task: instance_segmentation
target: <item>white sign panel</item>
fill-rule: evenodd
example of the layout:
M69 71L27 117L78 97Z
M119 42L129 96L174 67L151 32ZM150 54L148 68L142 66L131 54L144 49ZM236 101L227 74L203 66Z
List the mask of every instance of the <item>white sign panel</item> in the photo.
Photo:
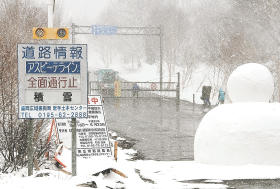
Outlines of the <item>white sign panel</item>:
M57 130L58 134L59 132L59 137L60 141L62 141L64 146L68 147L66 148L71 148L72 144L72 132L71 123L71 119L56 119L55 122Z
M111 147L109 140L108 134L108 130L105 119L104 112L102 104L102 99L100 95L91 95L89 96L88 97L88 122L85 124L80 124L77 130L77 155L85 158L95 156L112 156Z
M81 44L18 44L18 66L19 100L19 118L87 118L87 45Z
M112 156L112 153L108 135L108 129L106 123L102 102L102 98L98 95L93 95L88 97L88 119L78 119L77 130L77 155L86 158L100 156L104 156L108 157ZM59 137L67 147L71 148L71 128L70 121L65 119L56 120L56 123L59 134Z

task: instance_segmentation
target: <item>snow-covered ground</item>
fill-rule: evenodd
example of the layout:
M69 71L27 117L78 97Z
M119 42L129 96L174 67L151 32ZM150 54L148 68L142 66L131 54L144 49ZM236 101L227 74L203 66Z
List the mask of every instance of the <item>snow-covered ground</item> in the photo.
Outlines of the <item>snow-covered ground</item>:
M84 188L83 184L91 184L95 182L98 188L108 188L144 189L167 189L174 188L178 189L193 188L228 188L223 180L244 179L271 179L280 178L280 166L250 165L230 166L201 164L194 161L165 161L137 160L133 161L129 160L136 152L131 149L118 149L118 160L116 163L112 158L108 161L86 160L78 160L78 175L73 177L60 171L48 169L44 169L40 171L36 171L33 176L27 177L27 170L25 169L9 174L0 174L0 188L33 189L38 188L42 189L47 188ZM156 65L151 65L143 64L139 69L132 71L117 64L111 68L117 70L122 78L131 81L157 81L158 69ZM207 82L207 78L202 77L211 72L205 65L201 65L196 69L188 86L181 94L182 99L192 101L192 94L200 95L200 88L203 81ZM122 177L114 173L107 175L100 174L97 176L93 176L97 166L107 168L114 168L125 174L127 178ZM203 181L193 182L193 180L205 180ZM49 176L38 177L38 175L47 175ZM163 78L168 78L165 74ZM172 80L176 82L176 77Z
M72 189L83 188L87 184L89 185L95 182L98 188L115 188L138 189L168 189L172 188L176 189L197 188L203 188L207 189L212 188L225 188L229 187L222 180L243 179L267 179L280 178L280 166L263 166L255 165L233 166L223 166L200 164L193 161L150 161L140 160L134 161L128 160L137 152L131 149L118 149L118 161L114 163L114 159L102 161L77 161L78 175L74 177L57 170L44 169L40 171L35 171L33 176L27 177L27 169L23 169L17 172L9 174L0 174L0 187L6 189L36 189L63 188ZM113 167L125 174L127 178L122 177L114 173L111 173L107 175L100 174L97 176L91 176L96 172L92 171L97 165L106 168ZM199 181L194 183L193 180L201 180L201 179L205 180L203 182Z
M90 159L84 160L78 158L77 167L77 176L73 177L60 171L48 169L44 169L40 171L36 171L33 176L27 177L27 170L23 169L17 172L9 174L0 174L0 188L30 189L35 188L65 188L69 189L74 188L84 188L85 185L92 185L94 180L98 188L103 188L150 189L167 189L174 188L178 189L193 188L228 188L224 180L243 179L271 179L280 178L280 166L252 165L253 164L235 166L215 165L202 164L194 161L171 161L131 160L136 151L129 149L123 149L119 148L118 153L118 160L116 163L113 159L103 160L94 160ZM124 79L131 81L153 81L159 79L154 77L158 72L156 65L148 65L144 64L136 71L132 71L118 65L113 66L110 68L117 70ZM210 71L203 64L194 72L192 81L190 82L189 87L182 92L182 99L190 100L191 95L197 92L201 82L208 80L200 76ZM91 175L104 168L114 168L125 174L127 178L122 177L112 172L107 175L100 174L96 176ZM38 177L38 175L45 175L49 176ZM111 134L116 138L116 134Z
M0 188L9 189L24 189L65 188L69 189L84 188L85 185L92 185L96 182L97 188L103 188L150 189L168 189L173 188L177 189L194 188L228 188L223 180L242 179L269 179L280 178L280 166L254 165L250 164L246 165L231 166L219 165L210 165L198 163L194 161L166 161L138 160L132 161L131 159L136 152L131 149L118 149L118 160L116 163L113 159L101 160L94 160L90 159L84 160L78 158L77 167L78 165L78 175L74 177L57 170L53 168L49 169L43 169L39 171L34 171L33 176L27 177L27 169L23 169L9 174L0 174ZM190 81L181 92L181 99L191 101L194 93L196 97L196 103L201 103L201 85L211 83L210 79L215 79L212 70L207 65L201 64L194 71ZM108 66L119 72L120 76L129 81L159 81L159 65L150 65L143 63L142 66L136 69L131 69L118 63ZM72 0L65 9L75 7L76 12L69 14L69 12L64 12L65 17L69 17L72 22L84 24L83 22L87 16L85 11L80 16L81 20L75 20L73 15L81 14L81 8ZM113 173L102 175L94 176L95 170L100 170L100 167L109 168L114 168L125 174L127 179L117 174ZM89 56L89 68L93 71L99 68L104 68L104 65L100 64L95 60L95 56ZM176 67L171 81L177 81L176 72L182 72L182 68ZM163 81L168 81L168 73L166 67L164 67ZM206 181L193 183L192 180L202 180ZM95 10L93 11L88 5L88 10L97 14ZM214 96L212 104L217 103ZM65 21L65 25L70 23L70 21Z

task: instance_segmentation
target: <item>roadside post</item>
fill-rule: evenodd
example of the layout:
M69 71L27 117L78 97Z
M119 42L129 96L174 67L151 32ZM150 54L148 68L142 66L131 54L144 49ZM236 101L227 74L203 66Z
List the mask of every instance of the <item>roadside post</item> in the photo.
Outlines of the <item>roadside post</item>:
M55 118L62 119L72 119L74 125L77 123L73 119L80 118L87 118L87 51L87 45L83 44L18 44L18 86L19 102L18 100L19 110L18 115L19 119L28 119L28 126L32 127L32 119L51 119ZM33 146L30 146L28 154L29 158L33 157L32 151ZM28 165L29 170L28 173L32 175L32 165ZM73 148L73 159L76 160L76 150ZM33 139L32 128L30 128L29 133ZM32 145L31 138L27 144ZM73 174L76 174L76 169L73 169ZM29 164L33 161L29 160Z
M163 74L163 26L160 26L159 28L159 32L160 48L160 53L159 51L160 55L160 90L162 90Z
M120 82L121 81L117 80L115 81L114 82L114 96L116 97L120 97L121 95L121 89Z
M33 144L33 130L32 119L28 119L26 120L28 129L28 136L27 134L28 140L27 150L28 152L28 176L34 175L33 174L33 151L34 153Z
M177 73L177 77L178 81L177 79L176 93L176 110L179 111L180 105L180 72Z
M193 94L193 113L195 109L195 94Z
M118 143L116 140L114 143L114 158L116 162L118 158L117 155L118 147Z
M72 130L71 129L72 135L72 176L76 176L77 162L76 158L77 154L77 145L76 130L77 126L76 122L76 118L72 118L71 122L71 126ZM75 31L75 27L73 23L72 22L72 27L71 25L72 31L72 44L76 43L75 42L75 37L74 39ZM88 73L87 71L87 75L88 77ZM87 77L87 81L88 83L88 79Z
M76 154L77 150L76 145L77 138L76 137L76 131L77 133L76 128L77 128L76 125L77 125L76 122L76 118L72 118L71 120L72 136L72 176L76 176L77 174L77 165Z

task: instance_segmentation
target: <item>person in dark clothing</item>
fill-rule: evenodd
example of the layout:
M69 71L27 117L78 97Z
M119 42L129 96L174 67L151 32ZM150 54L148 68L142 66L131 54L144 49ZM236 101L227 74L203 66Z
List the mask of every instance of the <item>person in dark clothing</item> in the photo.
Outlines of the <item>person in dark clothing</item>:
M140 89L138 85L136 84L138 83L134 83L132 89L133 89L132 93L133 91L133 98L135 95L138 99L138 94Z
M203 86L202 90L202 94L201 98L203 101L204 108L207 107L211 106L210 100L210 96L212 87L210 86Z

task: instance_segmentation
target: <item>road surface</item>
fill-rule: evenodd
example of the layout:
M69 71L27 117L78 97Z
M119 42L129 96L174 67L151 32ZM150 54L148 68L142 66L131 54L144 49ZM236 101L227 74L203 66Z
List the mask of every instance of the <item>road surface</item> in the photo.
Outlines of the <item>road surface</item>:
M167 100L139 98L127 98L123 99L105 98L104 109L106 116L107 124L109 129L117 132L125 137L134 139L137 141L134 148L142 153L145 159L160 160L193 160L193 145L195 132L201 119L203 116L202 111L200 106L197 106L194 111L191 103L185 102L181 102L179 111L177 111L176 102L172 99Z

